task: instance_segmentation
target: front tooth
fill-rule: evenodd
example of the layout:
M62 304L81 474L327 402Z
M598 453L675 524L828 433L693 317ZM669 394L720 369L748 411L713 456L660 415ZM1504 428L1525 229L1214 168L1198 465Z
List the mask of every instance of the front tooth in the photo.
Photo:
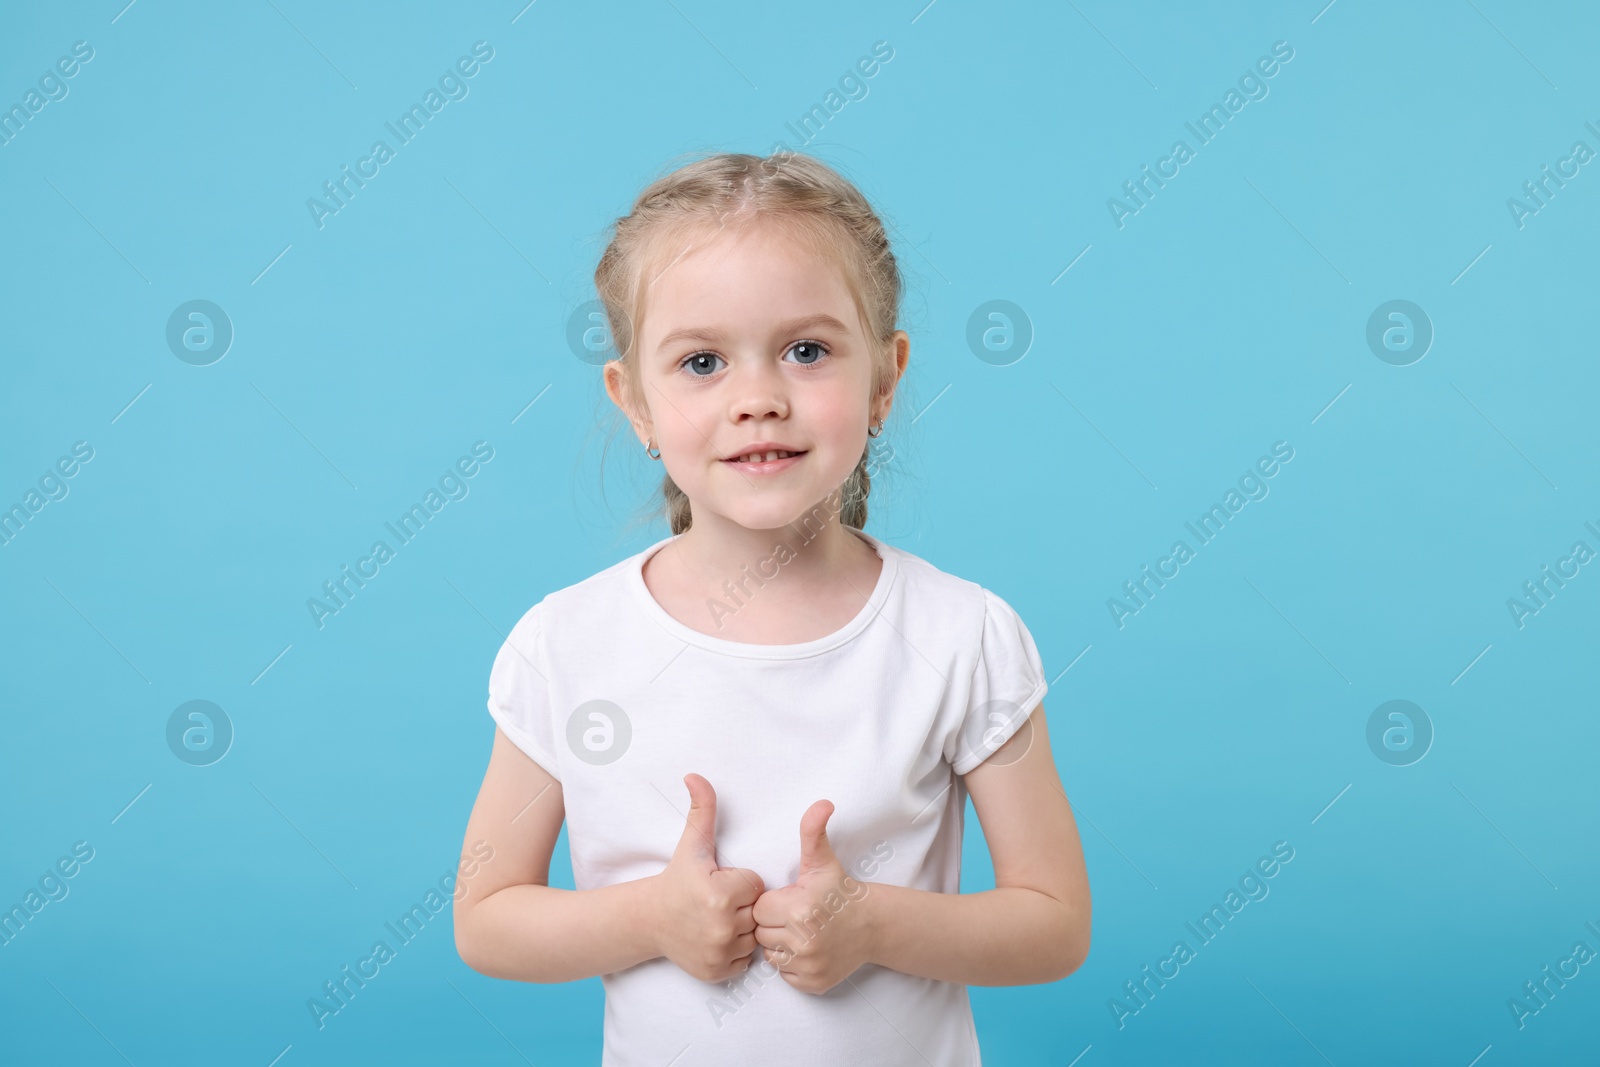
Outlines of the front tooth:
M771 461L779 457L777 451L768 451L765 456L765 461Z

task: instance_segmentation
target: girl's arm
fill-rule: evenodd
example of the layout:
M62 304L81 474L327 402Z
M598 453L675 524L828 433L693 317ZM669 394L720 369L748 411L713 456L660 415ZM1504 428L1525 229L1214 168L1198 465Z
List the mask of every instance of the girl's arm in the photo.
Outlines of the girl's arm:
M720 982L747 970L755 947L753 906L765 887L756 871L717 867L715 860L716 798L712 785L698 774L685 775L690 804L684 830L668 864L659 874L589 890L566 890L548 886L549 861L565 816L561 785L497 729L488 768L468 824L462 866L456 889L455 932L458 954L471 968L493 977L543 983L566 982L615 972L662 955L701 981Z
M864 909L869 961L903 973L959 984L990 986L1052 982L1071 974L1084 962L1090 947L1091 900L1081 847L1072 812L1055 769L1042 702L1024 727L964 778L994 861L996 889L977 893L947 894L873 882L860 902Z
M489 764L467 826L463 855L463 875L458 878L454 914L456 950L469 967L493 977L543 983L565 982L610 973L661 955L651 919L654 877L584 891L565 890L548 886L549 862L565 816L561 785L510 741L497 726ZM470 879L464 872L475 867Z

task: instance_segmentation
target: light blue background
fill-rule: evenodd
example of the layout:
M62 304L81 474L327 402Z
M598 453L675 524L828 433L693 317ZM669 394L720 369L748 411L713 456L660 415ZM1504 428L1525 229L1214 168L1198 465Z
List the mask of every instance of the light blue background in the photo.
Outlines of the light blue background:
M804 4L760 14L734 2L338 5L111 2L10 7L0 37L0 105L11 106L79 39L96 54L0 153L0 504L10 507L79 439L95 456L0 554L5 624L0 905L11 906L79 839L96 855L0 954L0 1059L8 1063L597 1063L601 983L543 987L487 979L461 964L442 914L320 1032L305 1003L453 867L493 732L483 701L493 653L527 606L664 536L664 524L630 525L659 474L624 433L610 450L599 373L566 347L567 317L588 298L602 230L663 167L686 151L805 149L843 169L885 214L907 273L912 362L887 431L896 460L875 483L868 531L1003 595L1028 622L1046 663L1054 754L1078 814L1094 896L1094 944L1085 967L1056 985L971 991L987 1064L1527 1064L1575 1061L1600 1041L1600 964L1590 964L1519 1031L1506 1002L1600 923L1596 563L1518 629L1505 602L1600 523L1595 306L1600 163L1591 163L1520 229L1505 202L1600 122L1593 8L1488 0L1212 5ZM469 488L320 631L304 605L480 439L496 450ZM1123 629L1105 604L1280 439L1295 459ZM1121 1030L1107 1004L1279 840L1297 851L1270 886ZM321 230L304 206L479 39L495 58ZM1295 58L1120 230L1105 205L1281 39ZM219 703L237 730L227 757L203 769L176 760L163 734L172 709L193 698ZM1422 305L1437 335L1421 362L1391 367L1366 347L1367 316L1391 298ZM166 348L167 317L192 298L222 305L237 334L221 362L191 367ZM1367 748L1367 716L1391 698L1419 703L1437 732L1425 759L1395 768ZM994 367L966 347L967 316L992 298L1021 305L1036 334L1024 359ZM882 39L895 55L808 145L786 130ZM981 831L970 817L964 888L993 884ZM572 885L563 843L552 878Z

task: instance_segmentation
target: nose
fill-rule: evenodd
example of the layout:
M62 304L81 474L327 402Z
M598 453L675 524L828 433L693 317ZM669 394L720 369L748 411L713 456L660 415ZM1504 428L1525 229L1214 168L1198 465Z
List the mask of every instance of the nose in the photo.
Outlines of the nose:
M766 417L785 418L789 415L788 384L782 370L772 361L764 359L746 359L739 362L731 376L732 396L729 414L733 421L743 421L746 417L759 420Z

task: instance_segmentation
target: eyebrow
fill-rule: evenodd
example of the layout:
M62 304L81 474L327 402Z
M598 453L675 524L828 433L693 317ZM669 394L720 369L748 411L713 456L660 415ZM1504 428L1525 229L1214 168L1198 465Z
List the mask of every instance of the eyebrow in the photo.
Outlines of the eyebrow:
M833 316L822 312L797 318L781 324L775 329L777 333L788 334L815 327L826 327L841 333L848 333L848 327ZM685 327L668 333L660 342L657 349L658 353L679 341L691 340L715 343L726 339L722 332L710 327Z

